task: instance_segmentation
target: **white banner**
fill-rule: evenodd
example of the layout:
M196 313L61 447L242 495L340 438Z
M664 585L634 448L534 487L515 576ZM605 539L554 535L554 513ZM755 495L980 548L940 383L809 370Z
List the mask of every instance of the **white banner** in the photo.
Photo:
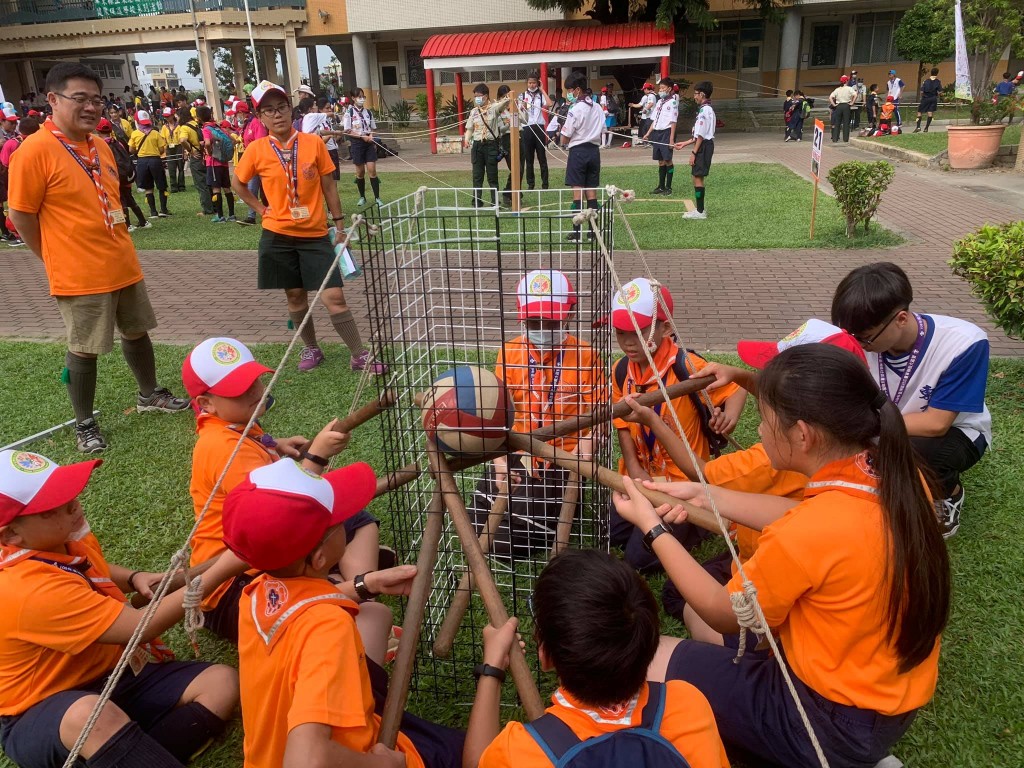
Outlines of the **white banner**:
M956 0L955 7L955 71L956 75L955 86L955 97L963 100L972 100L972 91L962 13L960 0Z

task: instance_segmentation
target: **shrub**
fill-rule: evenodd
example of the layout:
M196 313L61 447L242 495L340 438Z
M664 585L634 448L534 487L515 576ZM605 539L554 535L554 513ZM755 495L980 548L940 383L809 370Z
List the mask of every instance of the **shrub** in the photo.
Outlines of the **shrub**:
M416 109L421 119L426 120L428 116L428 111L427 94L426 91L417 93L415 99ZM442 96L440 91L435 91L435 103L440 111L442 102L441 101Z
M953 257L949 262L954 274L964 279L971 285L973 293L981 300L989 316L1009 337L1021 338L1024 334L1024 237L1024 220L1004 225L987 225L954 244Z
M411 119L411 109L409 105L405 100L400 99L394 104L389 106L387 113L387 120L392 123L395 127L402 128L408 127Z
M834 166L829 172L827 178L834 188L836 198L846 218L847 224L847 238L853 238L858 222L864 222L866 232L879 204L881 196L894 177L894 168L886 161L867 162L849 161Z

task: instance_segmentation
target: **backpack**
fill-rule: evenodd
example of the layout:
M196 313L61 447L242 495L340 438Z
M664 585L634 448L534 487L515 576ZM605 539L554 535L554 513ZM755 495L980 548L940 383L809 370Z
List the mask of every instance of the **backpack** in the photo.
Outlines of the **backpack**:
M811 106L810 102L806 99L804 99L801 108L801 115L805 120L811 113Z
M216 160L223 163L229 163L233 160L234 154L234 142L232 138L223 131L220 127L213 125L207 126L213 137L211 156Z
M722 451L728 444L728 438L724 435L715 432L710 428L711 411L698 392L694 392L688 396L699 417L700 427L702 433L709 443L710 454L714 457L720 456ZM687 381L690 377L685 358L687 353L695 355L702 360L706 360L692 349L680 350L673 364L672 369L678 381ZM620 391L623 389L628 371L628 359L623 357L616 364L614 370L615 381Z
M648 682L649 698L643 710L640 725L582 740L558 717L549 713L525 725L525 729L535 740L556 768L618 768L626 766L649 766L653 768L690 768L687 759L659 732L665 707L666 687L664 683Z
M608 114L613 116L617 116L619 111L619 107L617 99L612 95L609 94L606 101Z
M118 171L119 181L122 185L130 184L135 178L135 168L128 149L119 141L115 139L107 144L112 150Z

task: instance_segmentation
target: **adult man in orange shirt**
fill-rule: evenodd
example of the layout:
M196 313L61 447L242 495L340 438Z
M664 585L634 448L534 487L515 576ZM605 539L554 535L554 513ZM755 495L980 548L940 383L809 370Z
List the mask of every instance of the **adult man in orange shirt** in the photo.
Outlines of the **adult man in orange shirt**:
M26 139L12 159L10 174L10 216L28 247L43 261L49 282L66 327L68 347L65 362L65 378L75 415L78 450L87 453L101 452L107 445L93 416L97 374L97 355L112 351L114 325L121 332L122 352L138 384L137 411L182 412L189 404L157 384L154 351L148 332L158 325L144 285L143 276L120 203L118 170L110 147L90 135L103 115L102 80L85 65L67 63L54 66L47 75L47 99L53 114L40 131Z

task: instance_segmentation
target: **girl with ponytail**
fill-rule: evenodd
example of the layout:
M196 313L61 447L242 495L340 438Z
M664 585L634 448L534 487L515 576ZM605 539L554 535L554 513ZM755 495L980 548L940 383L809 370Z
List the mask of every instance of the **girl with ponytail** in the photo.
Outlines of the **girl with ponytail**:
M749 650L734 664L739 628L731 597L744 592L744 575L751 582L769 627L774 631L823 751L832 767L869 768L884 758L932 696L937 682L939 643L950 609L950 567L935 510L898 409L878 388L864 364L845 349L809 343L780 352L759 374L757 385L762 421L759 432L774 469L801 472L811 478L802 501L712 488L715 504L723 516L763 532L756 552L723 588L670 536L661 536L660 526L686 518L680 507L654 509L627 477L628 495L615 494L618 513L640 527L688 604L711 628L722 633L721 644L664 638L650 670L651 679L683 679L697 686L709 699L728 749L785 766L815 766L819 763L776 660L760 650ZM698 505L710 506L699 483L658 484L658 489Z

